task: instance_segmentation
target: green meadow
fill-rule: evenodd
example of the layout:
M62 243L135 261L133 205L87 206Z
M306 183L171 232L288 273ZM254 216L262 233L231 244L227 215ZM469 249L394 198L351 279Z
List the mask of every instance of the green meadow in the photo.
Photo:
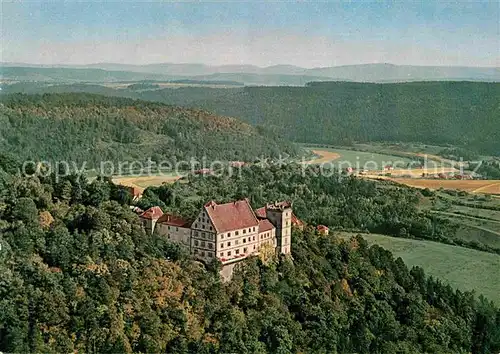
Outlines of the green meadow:
M399 238L375 234L362 234L369 244L377 244L392 252L395 257L401 257L408 267L419 266L429 275L438 278L454 287L464 291L474 291L478 294L482 294L496 303L500 305L500 255L475 250L466 248L428 241ZM334 233L340 237L348 238L355 234L349 233Z

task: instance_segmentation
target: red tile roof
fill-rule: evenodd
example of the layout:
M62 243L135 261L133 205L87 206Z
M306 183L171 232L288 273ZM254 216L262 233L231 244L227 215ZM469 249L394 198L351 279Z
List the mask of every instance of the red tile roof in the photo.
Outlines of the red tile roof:
M163 215L163 212L160 207L156 206L148 209L139 216L142 218L149 219L153 220L158 219Z
M230 164L231 167L241 167L245 165L246 163L242 161L231 161Z
M292 225L299 226L303 226L304 224L304 222L302 220L298 219L294 213L292 213L291 221Z
M137 197L142 195L142 190L140 188L131 186L127 186L127 188L134 197Z
M174 226L179 227L189 228L191 226L191 222L188 221L179 216L171 214L165 213L159 218L157 222L162 224Z
M207 168L202 168L204 169L201 169L193 171L194 174L198 175L202 174L201 175L211 174L213 172L212 170Z
M264 207L262 207L255 210L255 212L256 216L260 219L265 219L267 218L266 213L266 208ZM291 220L292 224L296 226L302 226L304 225L303 221L302 221L296 217L296 216L292 211Z
M266 208L264 207L262 207L255 210L256 217L257 216L259 218L264 218L268 217L266 215Z
M323 225L318 225L317 228L318 232L326 234L327 232L328 234L329 228L327 226Z
M258 227L258 221L247 199L236 201L224 204L218 204L213 201L206 203L204 207L217 232L224 232L246 228L251 227Z
M268 231L273 229L274 228L275 228L273 224L267 219L262 219L260 220L259 221L259 233Z

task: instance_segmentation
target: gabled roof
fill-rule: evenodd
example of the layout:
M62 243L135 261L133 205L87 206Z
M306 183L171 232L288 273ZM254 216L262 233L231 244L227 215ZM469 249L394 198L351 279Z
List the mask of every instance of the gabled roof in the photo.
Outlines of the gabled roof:
M266 208L264 207L262 207L257 209L256 208L255 213L258 218L263 218L263 219L267 218L266 213Z
M246 228L258 226L258 220L253 211L247 198L242 200L222 204L218 204L212 201L204 205L204 208L218 233L225 232Z
M318 231L326 231L330 229L326 226L324 225L318 225L317 228Z
M260 233L272 230L272 229L276 227L267 219L263 219L259 220L259 233Z
M157 206L155 206L146 210L146 211L139 215L140 217L145 219L156 220L160 218L163 214L163 212L161 208Z
M189 228L192 224L188 221L179 216L171 214L165 213L158 219L157 223L161 223L161 224L179 227Z

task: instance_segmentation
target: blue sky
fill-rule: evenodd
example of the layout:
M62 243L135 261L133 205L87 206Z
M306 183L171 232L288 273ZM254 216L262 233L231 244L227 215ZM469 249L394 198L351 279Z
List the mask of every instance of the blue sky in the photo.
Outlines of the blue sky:
M308 67L381 62L415 65L449 65L498 66L500 47L500 6L498 1L451 2L447 1L431 2L421 1L412 2L268 2L183 2L95 2L58 1L2 2L2 61L53 64L67 63L76 64L103 62L142 64L154 62L185 62L213 64L253 64L262 66L280 64L290 64Z

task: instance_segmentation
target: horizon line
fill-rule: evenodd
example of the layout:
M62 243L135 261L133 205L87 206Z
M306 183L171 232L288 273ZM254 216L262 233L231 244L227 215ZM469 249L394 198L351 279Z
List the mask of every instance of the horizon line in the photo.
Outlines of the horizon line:
M17 62L6 62L0 61L0 65L12 65L21 66L26 65L51 67L60 66L79 66L102 65L125 65L141 67L156 65L199 65L207 67L212 67L251 66L260 69L264 69L282 66L287 66L307 70L356 66L381 65L405 67L421 67L423 68L428 67L451 68L477 68L500 69L500 65L490 66L481 66L459 65L429 65L407 64L395 64L388 62L370 62L358 64L348 64L327 66L305 67L292 64L276 64L265 66L261 66L253 64L207 64L200 62L156 62L141 64L110 62L96 62L81 64L83 63L53 63L49 64L39 63Z

